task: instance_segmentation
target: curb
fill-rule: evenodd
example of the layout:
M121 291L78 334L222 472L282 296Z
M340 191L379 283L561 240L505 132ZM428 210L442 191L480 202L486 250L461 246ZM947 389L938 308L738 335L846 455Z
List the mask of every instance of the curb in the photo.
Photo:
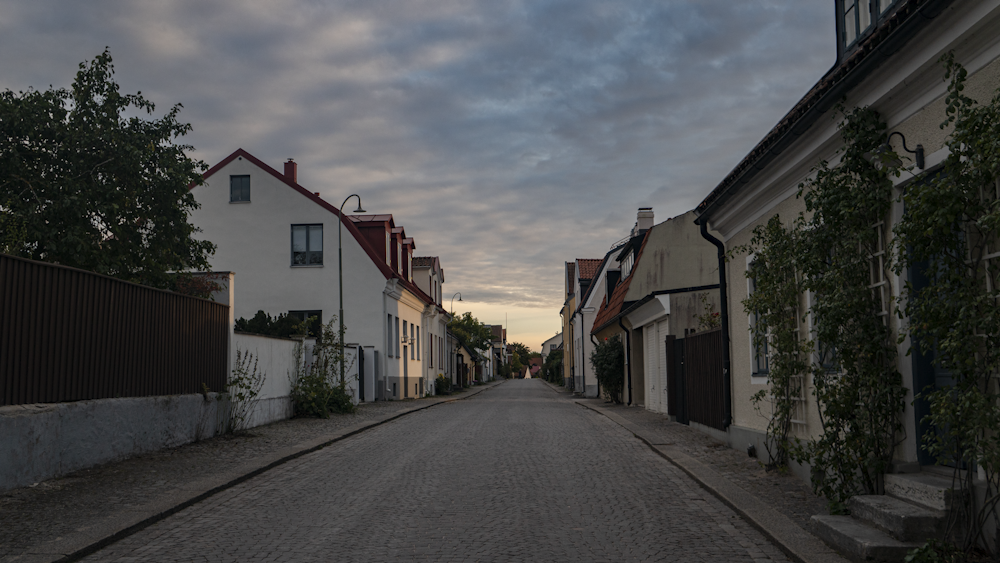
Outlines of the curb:
M29 563L60 563L76 561L134 534L195 504L288 462L370 429L411 414L443 404L467 399L500 385L502 381L477 387L459 397L436 399L425 404L402 410L379 419L342 429L337 432L277 451L274 455L255 463L249 463L223 476L203 479L184 491L188 495L182 500L156 502L131 511L132 515L110 522L98 523L90 533L79 532L66 538L60 538L29 549L23 554L7 560Z
M659 444L641 427L628 421L614 413L575 399L576 404L600 414L629 431L656 453L680 469L706 490L733 510L771 541L792 560L798 563L848 563L847 559L843 558L821 540L814 536L783 514L767 506L764 501L747 492L708 466L682 452L679 448L666 444Z

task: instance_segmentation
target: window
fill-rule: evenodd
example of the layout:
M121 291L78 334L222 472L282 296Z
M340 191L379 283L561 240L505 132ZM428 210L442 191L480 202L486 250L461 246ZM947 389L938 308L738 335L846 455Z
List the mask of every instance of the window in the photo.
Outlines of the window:
M421 348L420 331L420 327L416 327L416 359L419 360L421 359L421 353L420 355Z
M751 372L752 376L757 376L766 377L769 372L768 359L768 351L767 338L758 338L757 333L757 328L760 317L760 312L754 311L749 315L750 327L751 349ZM752 274L748 279L748 295L752 295L755 290L756 279ZM753 270L754 263L748 257L748 269Z
M870 283L869 287L876 301L880 306L879 314L884 324L888 325L891 303L890 286L886 274L887 270L886 255L885 232L886 227L884 221L879 221L872 227L875 232L874 238L876 245L870 257Z
M250 202L250 175L234 175L230 177L230 202Z
M872 27L872 23L885 14L896 0L843 0L843 47L849 47Z
M431 333L430 338L428 356L428 363L429 367L433 368L434 353L435 339L435 335Z
M415 326L412 322L410 325L410 335L409 337L412 342L414 339L414 327ZM414 346L410 345L410 358L411 360L415 359L415 353ZM404 326L404 333L405 331L405 324Z
M288 317L292 317L304 322L308 322L307 328L308 332L308 336L317 336L321 330L322 324L322 310L293 310L288 313Z
M386 246L385 259L387 264L391 269L391 237L390 233L386 231Z
M388 343L387 341L386 355L389 357L393 357L393 347L392 343L393 331L393 317L390 313L387 317L387 332L386 332Z
M402 339L405 340L407 339L407 332L408 322L404 320L402 322ZM404 347L403 356L404 360L406 355L406 351Z
M293 266L307 265L323 265L323 227L320 223L319 225L291 225L292 237L292 260L291 262Z
M621 265L621 275L623 279L629 276L630 273L634 264L635 257L633 253L629 251L629 254L622 260Z

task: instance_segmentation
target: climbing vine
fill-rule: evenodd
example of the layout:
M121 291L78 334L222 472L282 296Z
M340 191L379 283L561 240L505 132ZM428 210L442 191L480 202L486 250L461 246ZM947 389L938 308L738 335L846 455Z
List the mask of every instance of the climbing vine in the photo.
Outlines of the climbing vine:
M811 464L814 489L830 501L834 512L853 495L882 493L882 476L889 470L894 449L903 437L902 415L906 390L896 366L896 344L891 325L894 309L886 226L893 199L892 175L898 175L902 163L896 154L879 150L886 143L885 126L876 112L865 107L846 112L839 128L844 143L836 166L821 161L812 179L800 185L799 196L805 200L806 213L800 217L799 264L809 300L810 331L815 344L810 355L813 391L823 432L817 437L798 444L793 459Z
M759 373L767 375L770 387L751 396L755 410L769 420L765 441L769 468L781 467L787 464L790 447L789 437L796 409L801 400L801 376L808 369L807 356L811 341L800 337L798 307L803 288L798 273L798 249L800 232L783 225L779 216L775 215L766 224L756 227L749 245L734 249L734 253L753 253L753 261L745 273L753 290L742 303L751 318L752 343ZM768 412L764 412L763 405L768 405Z
M901 438L905 390L895 366L895 344L890 325L892 305L885 223L892 201L892 183L886 174L899 174L895 154L877 151L885 141L885 128L877 113L866 108L846 112L839 127L844 142L837 165L822 161L816 168L814 178L800 186L798 196L803 198L807 209L786 228L777 216L755 229L750 243L734 252L753 252L753 262L746 273L753 290L743 304L751 319L755 351L767 346L769 388L752 397L759 412L764 401L771 402L766 440L770 466L781 466L790 459L811 465L814 489L828 499L835 512L854 494L881 492L881 477L888 470L894 448ZM802 441L790 437L793 421L805 419L804 389L807 374L812 376L812 391L822 427L819 437Z
M910 272L910 282L906 284L902 308L910 320L905 332L923 354L932 355L936 369L950 376L953 385L916 390L929 405L928 429L923 436L924 448L942 464L954 467L954 487L964 493L955 497L965 500L952 511L950 525L962 534L958 547L966 553L979 549L997 553L1000 535L997 505L1000 500L1000 399L996 381L1000 368L1000 261L1000 200L1000 91L987 105L980 105L963 93L968 72L949 53L942 58L949 84L946 100L946 117L941 127L954 127L946 145L950 152L940 172L907 188L903 196L906 214L894 227L897 273ZM978 495L975 490L977 474L985 477Z

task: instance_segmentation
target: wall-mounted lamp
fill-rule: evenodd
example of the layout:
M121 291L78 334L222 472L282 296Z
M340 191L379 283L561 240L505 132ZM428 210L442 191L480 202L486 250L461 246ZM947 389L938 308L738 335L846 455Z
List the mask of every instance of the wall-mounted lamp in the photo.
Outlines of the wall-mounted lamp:
M885 142L873 151L864 153L862 156L869 162L871 162L877 166L889 166L897 168L903 165L902 161L897 157L893 158L888 155L893 153L889 141L893 135L899 135L903 146L904 151L915 155L916 166L923 171L925 165L924 150L921 144L916 145L915 151L907 148L904 135L898 131L890 133Z

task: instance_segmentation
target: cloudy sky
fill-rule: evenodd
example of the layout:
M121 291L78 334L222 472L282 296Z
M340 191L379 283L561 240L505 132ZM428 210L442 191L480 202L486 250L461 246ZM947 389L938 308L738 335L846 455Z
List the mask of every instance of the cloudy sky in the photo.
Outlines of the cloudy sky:
M695 207L835 61L833 2L818 0L511 0L453 1L183 0L150 2L34 0L0 5L0 89L70 87L77 65L109 47L123 93L142 92L163 113L176 102L184 105L180 118L194 127L185 141L197 148L192 156L212 165L240 146L277 169L290 156L299 163L299 183L335 202L357 191L369 212L392 213L417 244L417 255L440 255L446 272L445 293L462 292L464 308L486 323L509 322L509 338L535 348L559 330L565 260L599 257L633 226L637 207L653 206L657 223Z

